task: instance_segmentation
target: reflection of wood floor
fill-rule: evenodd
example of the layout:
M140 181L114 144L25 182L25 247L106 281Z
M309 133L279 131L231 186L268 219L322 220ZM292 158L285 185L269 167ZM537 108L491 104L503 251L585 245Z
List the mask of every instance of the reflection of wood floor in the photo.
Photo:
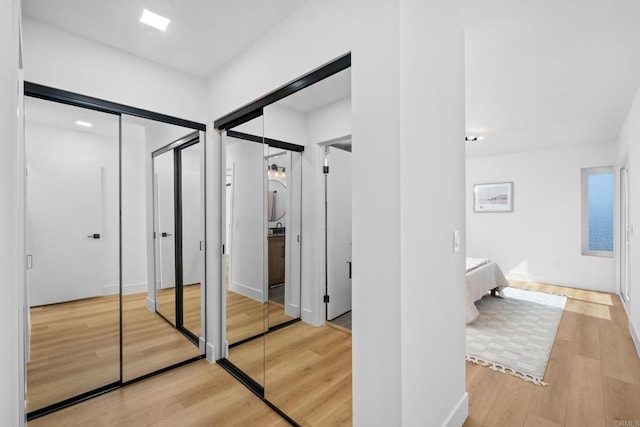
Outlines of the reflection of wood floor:
M35 420L28 423L29 427L82 426L86 425L127 427L132 426L286 426L289 424L240 383L219 367L202 360L131 385Z
M202 337L201 330L201 287L199 283L197 284L185 285L183 288L183 326L188 330L198 337ZM156 295L158 306L158 311L175 325L175 288L158 289Z
M284 309L276 303L268 303L268 321L265 317L265 304L248 297L239 294L232 291L227 291L227 299L226 303L227 317L227 341L231 344L259 334L265 331L265 323L272 326L284 323L293 319L284 313Z
M338 426L343 425L348 426L352 425L352 415L351 334L326 326L316 327L300 322L269 334L265 338L265 397L301 425L323 426L327 425Z
M122 426L154 425L181 426L185 425L256 426L287 426L288 424L247 389L220 368L205 361L199 361L152 378L120 389L30 422L29 427L84 425L88 424ZM268 367L266 381L266 397L303 425L322 426L351 425L351 335L326 326L314 327L301 322L267 335ZM256 350L247 345L247 357ZM245 343L235 348L240 350Z
M32 333L31 340L31 357L27 367L28 412L119 380L119 305L118 296L101 297L33 308L31 310ZM146 293L123 297L123 362L124 381L129 380L198 355L198 349L194 345L157 315L148 311L146 307Z

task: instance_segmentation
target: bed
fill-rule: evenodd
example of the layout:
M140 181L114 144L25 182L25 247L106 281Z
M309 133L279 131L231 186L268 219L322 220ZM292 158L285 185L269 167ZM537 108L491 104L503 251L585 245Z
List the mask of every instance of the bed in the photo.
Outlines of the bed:
M474 303L489 292L501 294L502 289L509 285L500 267L489 259L473 258L466 257L466 299L465 320L467 324L472 322L478 317L479 313Z

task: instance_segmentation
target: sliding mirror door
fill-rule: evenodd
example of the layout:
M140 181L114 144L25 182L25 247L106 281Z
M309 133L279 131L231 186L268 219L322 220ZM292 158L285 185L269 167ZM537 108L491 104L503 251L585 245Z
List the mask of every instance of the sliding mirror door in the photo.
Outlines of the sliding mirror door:
M119 116L33 98L25 97L25 138L27 173L28 297L30 325L27 348L27 412L32 414L71 398L112 386L120 381L119 260Z
M263 121L261 116L222 134L222 146L226 175L224 204L225 246L223 258L223 275L225 308L227 359L247 377L255 390L262 394L264 385L264 334L267 329L266 309L268 300L267 241L267 187L265 153L268 149L263 142Z
M202 338L203 300L202 296L204 290L201 282L204 275L204 260L202 255L204 246L203 235L204 226L203 205L203 188L201 184L203 179L203 161L202 148L204 144L196 140L177 149L178 161L180 166L178 186L180 190L179 198L181 233L180 249L182 270L182 289L181 294L182 318L178 320L181 327L196 339Z
M198 336L194 337L184 331L180 322L183 311L182 300L182 266L179 255L182 223L180 219L177 200L180 190L177 185L180 166L176 161L175 149L183 144L199 142L203 136L192 129L155 121L122 115L123 154L122 159L122 335L122 378L125 382L198 357L203 353L199 347ZM200 243L204 235L202 225L196 225L190 238L198 240L197 250L189 253L201 263L204 255ZM204 203L200 202L190 215L202 217ZM189 281L203 283L201 267ZM198 298L195 304L199 304L201 309L203 298ZM194 193L201 194L200 187ZM198 197L189 192L190 197Z
M320 322L326 319L327 303L331 308L331 319L351 310L350 266L351 232L350 124L350 69L345 69L264 108L265 141L269 143L269 181L276 200L269 223L270 238L284 234L284 267L283 298L280 311L269 311L269 323L272 328L265 337L265 398L301 425L324 425L329 419L349 424L351 420L351 334L347 327L314 326L305 322L293 323L284 327L273 327L286 318L302 316ZM278 197L285 199L286 212L278 211ZM325 199L325 179L331 183L329 199ZM305 254L305 271L300 270L300 252ZM292 152L294 145L303 146L304 152ZM325 148L330 145L330 154L325 164ZM277 289L281 276L270 290ZM270 261L269 278L273 274ZM302 246L298 243L303 231ZM329 221L325 222L325 214L329 214Z

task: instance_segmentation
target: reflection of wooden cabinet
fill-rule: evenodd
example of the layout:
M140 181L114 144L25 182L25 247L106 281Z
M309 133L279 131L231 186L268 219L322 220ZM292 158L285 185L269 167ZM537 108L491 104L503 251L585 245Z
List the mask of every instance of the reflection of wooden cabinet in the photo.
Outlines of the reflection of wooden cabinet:
M269 236L268 241L268 258L269 280L269 286L284 283L285 279L285 235L278 235L276 236Z

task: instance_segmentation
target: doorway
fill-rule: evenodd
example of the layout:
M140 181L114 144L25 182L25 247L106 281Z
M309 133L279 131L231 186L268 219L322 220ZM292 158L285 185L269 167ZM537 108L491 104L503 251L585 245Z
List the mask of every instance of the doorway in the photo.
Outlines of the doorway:
M351 142L350 137L332 142L324 146L324 165L323 169L325 184L325 288L326 320L351 331L352 273L352 205L351 189L352 177L352 165Z

